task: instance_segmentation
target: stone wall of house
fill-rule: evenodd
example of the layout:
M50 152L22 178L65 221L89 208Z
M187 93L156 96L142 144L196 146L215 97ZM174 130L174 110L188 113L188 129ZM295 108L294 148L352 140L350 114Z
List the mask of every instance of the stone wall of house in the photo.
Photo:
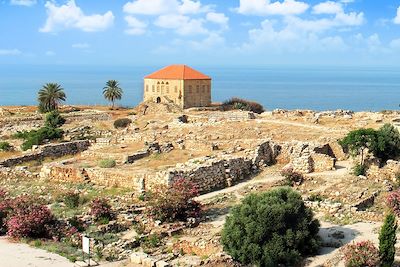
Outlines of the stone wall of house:
M57 144L44 145L34 152L22 155L22 156L15 157L0 161L0 166L9 167L25 163L30 161L39 160L48 157L58 158L67 155L73 155L81 152L85 150L90 146L90 143L87 139L82 141L76 141Z

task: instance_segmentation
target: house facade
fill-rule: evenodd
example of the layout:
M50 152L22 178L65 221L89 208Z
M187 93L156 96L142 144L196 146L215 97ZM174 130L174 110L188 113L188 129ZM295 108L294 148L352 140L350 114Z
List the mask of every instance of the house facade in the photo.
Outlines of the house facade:
M145 77L144 80L144 101L150 101L158 103L173 103L181 108L200 107L211 106L211 78L208 76L185 65L170 65Z

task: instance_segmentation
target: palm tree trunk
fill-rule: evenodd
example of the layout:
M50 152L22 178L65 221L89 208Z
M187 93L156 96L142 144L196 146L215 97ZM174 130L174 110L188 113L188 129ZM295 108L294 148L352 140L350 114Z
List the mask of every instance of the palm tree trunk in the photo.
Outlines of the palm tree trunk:
M114 101L112 101L112 111L114 108Z

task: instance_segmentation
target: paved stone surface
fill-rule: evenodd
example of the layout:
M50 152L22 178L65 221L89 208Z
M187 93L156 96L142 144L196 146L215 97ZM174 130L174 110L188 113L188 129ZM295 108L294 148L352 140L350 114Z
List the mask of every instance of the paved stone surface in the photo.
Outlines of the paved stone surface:
M72 267L75 265L67 259L63 257L56 254L50 253L41 249L33 248L26 244L16 243L11 242L4 237L0 237L0 266L15 267L50 267L54 266L61 267Z

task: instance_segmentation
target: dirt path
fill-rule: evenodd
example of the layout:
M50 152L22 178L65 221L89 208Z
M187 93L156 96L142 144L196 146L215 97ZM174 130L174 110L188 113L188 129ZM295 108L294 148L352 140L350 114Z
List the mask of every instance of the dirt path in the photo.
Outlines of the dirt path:
M30 247L29 245L20 243L13 243L8 240L4 237L0 237L0 266L15 267L50 267L54 266L61 267L70 267L75 266L69 260L61 256L39 249Z
M217 196L221 194L236 192L241 189L247 186L252 185L264 183L270 183L272 184L277 183L283 180L284 179L282 176L278 175L268 175L262 176L262 174L261 173L261 177L252 178L252 179L245 181L230 187L224 188L224 189L212 192L198 196L195 200L200 202Z
M258 119L262 122L268 122L268 123L284 125L289 126L301 127L306 128L319 130L323 130L327 132L337 132L339 133L346 132L346 130L333 129L333 128L325 126L319 125L312 125L304 123L287 121L283 120L273 119L267 119L261 118L263 119Z

